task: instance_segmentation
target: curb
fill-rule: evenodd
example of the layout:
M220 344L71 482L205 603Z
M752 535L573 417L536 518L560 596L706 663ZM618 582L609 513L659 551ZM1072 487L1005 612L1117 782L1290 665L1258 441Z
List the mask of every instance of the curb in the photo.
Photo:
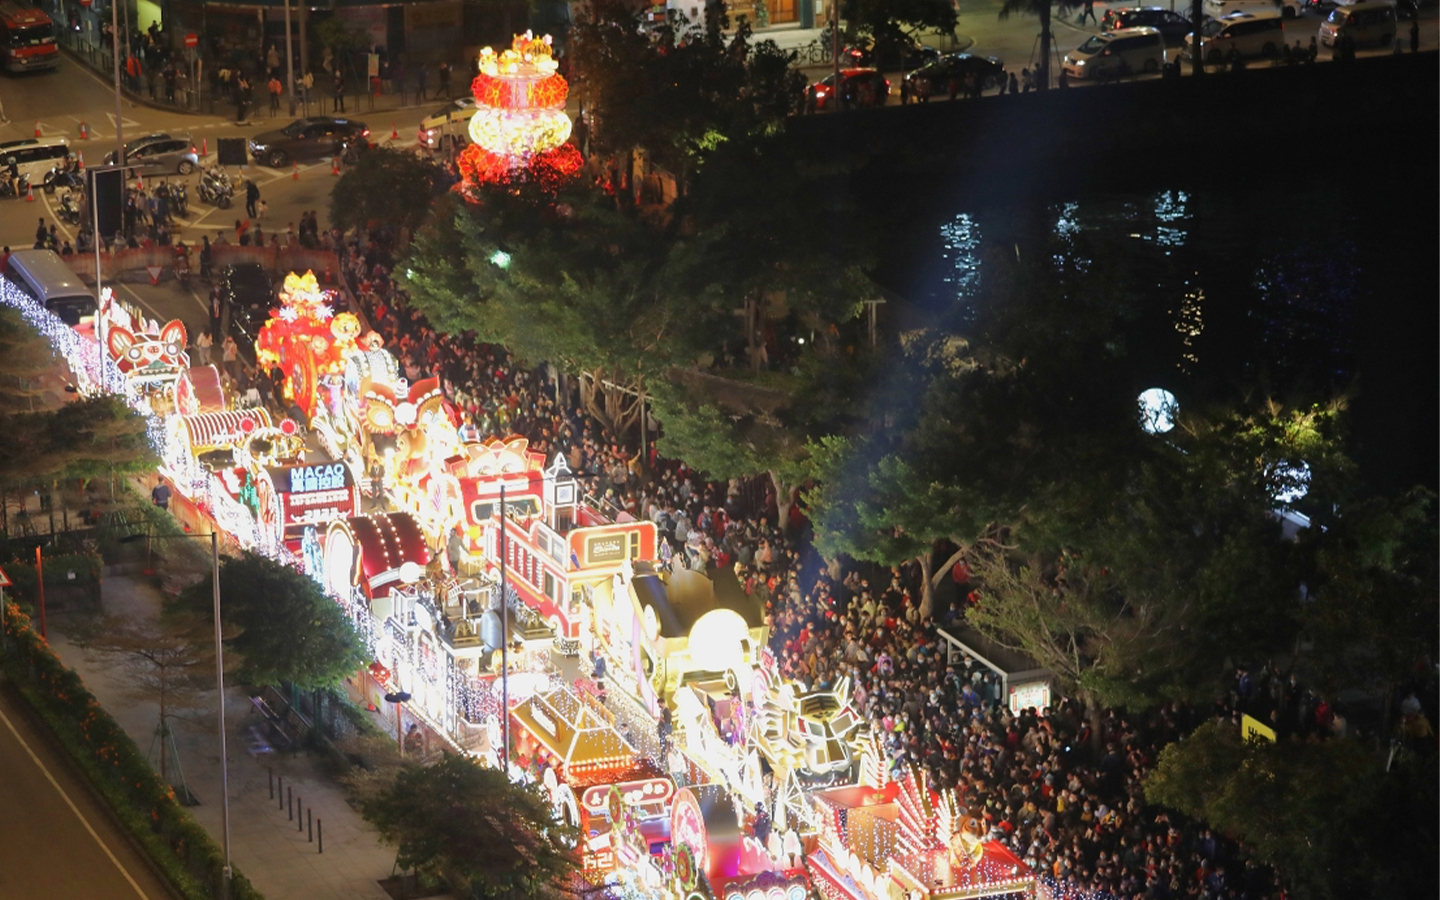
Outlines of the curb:
M121 96L132 104L164 112L199 117L207 115L201 111L163 104L146 98L121 85ZM61 44L60 49L73 63L82 67L101 78L108 80L113 83L113 72L102 71L94 67L79 54L68 46Z

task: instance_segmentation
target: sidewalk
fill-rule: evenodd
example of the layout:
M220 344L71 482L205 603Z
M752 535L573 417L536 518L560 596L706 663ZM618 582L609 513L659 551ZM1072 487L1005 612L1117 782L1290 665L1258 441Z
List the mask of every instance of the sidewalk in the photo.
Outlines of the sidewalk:
M325 777L307 754L268 754L252 757L246 750L246 729L259 720L243 688L227 684L226 704L232 864L269 900L389 900L377 882L391 875L396 850L381 842L373 828L347 803L342 789ZM51 646L65 663L77 671L91 691L144 752L150 748L157 723L158 704L133 696L123 683L123 671L106 655L80 648L63 635L64 619L52 622ZM171 720L185 781L200 803L189 811L220 845L222 838L220 793L221 771L213 713L202 710L190 717ZM104 580L102 598L104 614L154 620L160 613L162 595L146 581L126 576L110 576ZM270 799L270 775L283 777L285 788L313 812L317 825L323 822L323 855L277 799ZM179 780L171 769L171 782Z

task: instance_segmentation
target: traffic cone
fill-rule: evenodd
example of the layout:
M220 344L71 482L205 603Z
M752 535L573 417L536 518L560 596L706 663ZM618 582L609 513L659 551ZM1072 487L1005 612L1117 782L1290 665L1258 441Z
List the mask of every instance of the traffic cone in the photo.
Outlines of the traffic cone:
M299 180L298 162L294 162L292 165L292 180Z
M34 137L37 138L41 138L42 136L41 126L39 120L35 120Z
M89 140L88 127L86 122L82 121L80 124L80 140Z
M136 190L140 191L144 191L143 177L137 173L136 178Z
M332 176L337 176L340 174L339 157L332 157Z
M32 203L35 201L33 191L33 187L27 185L27 192L26 201Z
M202 146L200 154L201 157L208 157L208 138L202 138Z
M398 129L397 129L394 121L392 119L392 134L390 138L392 141L399 139Z
M77 152L77 168L79 171L83 171L85 166L83 158L83 152Z

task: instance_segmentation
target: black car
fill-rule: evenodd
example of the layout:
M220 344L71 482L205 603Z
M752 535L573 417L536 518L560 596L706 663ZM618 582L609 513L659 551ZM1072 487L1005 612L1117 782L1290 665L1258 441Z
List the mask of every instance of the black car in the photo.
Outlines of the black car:
M998 86L1006 76L1004 63L996 57L981 57L966 53L953 53L907 74L905 80L911 96L918 99L948 92L950 80L955 80L962 88L968 75L975 74L984 88L991 89Z
M261 329L270 317L270 310L276 306L276 296L271 279L263 266L257 263L239 263L225 266L217 286L223 310L229 315L229 333L234 336L242 351L248 357L253 358L255 342Z
M881 41L872 41L859 45L846 46L841 52L841 67L873 67L888 71L909 71L935 61L942 55L937 49L923 45L911 38L904 37L896 39Z
M1106 9L1104 18L1100 20L1100 31L1118 31L1123 28L1154 28L1164 38L1166 47L1179 47L1184 45L1186 35L1196 29L1187 17L1158 6L1124 6L1114 9Z
M311 117L296 120L282 129L259 134L248 141L249 154L259 162L274 167L284 166L293 161L315 160L339 156L351 159L359 150L369 146L369 129L365 123L351 119L328 117Z

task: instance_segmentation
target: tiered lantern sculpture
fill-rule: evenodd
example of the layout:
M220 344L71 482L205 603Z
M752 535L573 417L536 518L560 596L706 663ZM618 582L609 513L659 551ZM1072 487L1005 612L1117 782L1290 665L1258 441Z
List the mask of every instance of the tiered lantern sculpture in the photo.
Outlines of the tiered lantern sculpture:
M462 152L457 162L468 185L532 181L554 190L583 163L577 148L567 143L572 125L564 110L569 85L558 73L549 35L539 39L530 32L516 36L510 48L497 55L490 47L482 50L479 60L479 73L471 85L478 108L468 127L473 143Z

